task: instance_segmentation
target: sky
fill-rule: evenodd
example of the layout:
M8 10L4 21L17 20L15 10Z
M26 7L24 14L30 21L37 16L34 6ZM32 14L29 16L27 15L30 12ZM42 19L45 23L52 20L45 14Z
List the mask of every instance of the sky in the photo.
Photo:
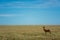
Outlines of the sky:
M60 0L0 0L0 25L60 25Z

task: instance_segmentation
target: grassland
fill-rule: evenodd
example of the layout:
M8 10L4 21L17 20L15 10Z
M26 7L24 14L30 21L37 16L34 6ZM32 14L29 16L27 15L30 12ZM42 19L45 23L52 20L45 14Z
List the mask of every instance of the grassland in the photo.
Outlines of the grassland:
M60 40L60 26L58 25L48 25L47 24L46 29L50 29L52 33L52 34L47 33L47 34L46 36L42 28L44 26L40 25L23 25L17 26L19 25L15 26L8 26L4 25L6 26L0 26L0 40Z

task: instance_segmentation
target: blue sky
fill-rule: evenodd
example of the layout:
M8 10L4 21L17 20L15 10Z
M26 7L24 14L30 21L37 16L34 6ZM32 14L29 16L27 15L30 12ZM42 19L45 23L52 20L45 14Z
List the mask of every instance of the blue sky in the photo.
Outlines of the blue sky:
M60 25L60 0L0 0L0 25L42 25L40 24L45 25Z

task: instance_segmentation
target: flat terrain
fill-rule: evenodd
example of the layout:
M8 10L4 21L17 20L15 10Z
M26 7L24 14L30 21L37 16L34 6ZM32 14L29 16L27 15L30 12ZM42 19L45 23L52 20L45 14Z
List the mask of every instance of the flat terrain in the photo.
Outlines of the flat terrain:
M18 26L20 25L12 26L8 26L4 25L6 26L0 26L0 40L60 40L60 26L58 25L49 25L45 26L47 28L45 29L50 29L52 34L46 33L48 34L45 34L42 27L44 26L41 25L22 25Z

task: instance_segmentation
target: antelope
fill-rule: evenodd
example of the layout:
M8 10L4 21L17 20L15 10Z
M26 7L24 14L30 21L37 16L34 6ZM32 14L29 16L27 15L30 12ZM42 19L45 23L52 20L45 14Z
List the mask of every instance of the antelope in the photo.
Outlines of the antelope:
M46 33L50 33L51 35L51 30L50 29L46 29L44 25L43 29L45 33L46 35Z

